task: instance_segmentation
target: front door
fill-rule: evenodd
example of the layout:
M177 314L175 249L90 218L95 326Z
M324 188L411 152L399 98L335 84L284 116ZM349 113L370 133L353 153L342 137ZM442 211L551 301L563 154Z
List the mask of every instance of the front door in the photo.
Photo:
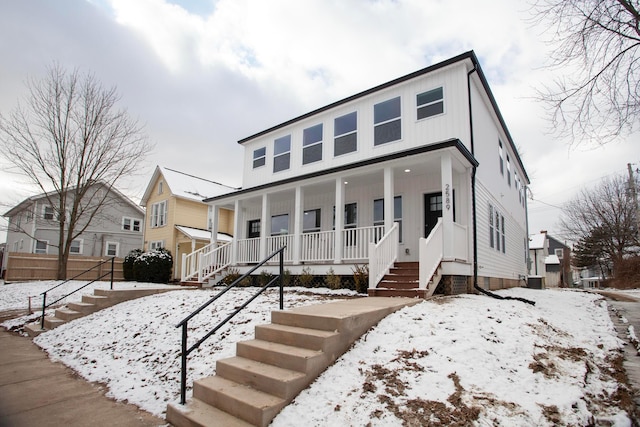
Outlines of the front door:
M438 218L442 217L443 212L442 209L442 192L424 194L424 238L428 237L430 233L433 229L437 223Z

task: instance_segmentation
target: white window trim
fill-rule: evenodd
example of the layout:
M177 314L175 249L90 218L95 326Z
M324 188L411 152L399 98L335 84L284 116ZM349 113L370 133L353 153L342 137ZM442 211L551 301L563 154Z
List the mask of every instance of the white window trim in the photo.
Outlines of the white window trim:
M420 122L426 120L446 114L446 109L447 105L444 101L446 96L446 89L444 85L440 85L426 90L421 91L415 94L414 99L416 103L415 106L416 122ZM428 103L417 105L417 96L437 89L442 87L442 98ZM430 116L422 118L418 118L418 110L421 108L436 104L441 101L443 105L443 109L442 113L437 114Z
M131 217L123 217L122 220L122 231L141 232L142 230L142 220L140 219L135 218ZM125 228L125 223L128 219L130 223L130 228L128 229ZM138 230L134 230L135 221L136 222L138 222Z
M79 242L79 252L72 252L71 250L72 246L70 246L70 248L69 253L72 254L82 255L83 253L83 239L74 239L72 242L72 243L76 241Z
M164 240L160 240L156 241L150 241L148 245L148 250L150 251L155 249L164 248Z
M334 147L333 158L338 157L346 155L353 153L357 153L359 149L358 138L358 134L360 115L357 109L349 113L343 114L340 116L334 117L333 122L334 128L334 132L333 141ZM356 125L355 129L338 135L335 134L335 120L354 113L356 114ZM341 138L352 134L356 134L356 148L355 150L339 154L335 154L335 141L339 138Z
M291 166L291 155L292 135L288 134L274 139L274 149L273 162L274 168L273 173L276 173L285 171L290 170ZM287 138L288 136L289 142L289 146L288 150L277 154L275 153L276 149L276 145L277 141L283 139ZM276 160L280 157L283 157L287 155L289 156L289 163L287 167L283 169L275 171Z
M152 204L151 209L151 222L150 227L153 228L164 227L167 223L167 199L159 202Z
M254 150L253 151L252 165L252 169L257 169L266 166L266 157L267 153L266 151L266 147L261 147ZM264 155L260 155L256 158L256 152L261 150L264 150ZM256 160L262 160L260 159L264 160L263 164L256 166L255 163Z
M52 206L48 205L43 205L42 210L42 218L45 220L53 220L55 216L55 213ZM48 207L51 211L51 218L48 218L46 217L47 213L47 209Z
M47 254L48 252L49 241L47 240L38 240L34 241L34 253L37 254ZM45 247L44 252L38 252L38 247L37 249L38 243L44 243L45 245Z
M379 147L384 146L391 143L397 142L402 140L403 134L402 124L403 110L402 96L397 96L377 103L373 105L374 127L373 125L374 133L374 147ZM396 121L396 120L400 120L400 136L396 139L375 145L375 129L380 126ZM375 107L380 104L397 99L395 98L400 98L400 112L398 116L379 122L375 123Z
M105 256L113 256L117 257L119 253L119 242L110 241L106 241L105 244L105 248L104 252ZM116 251L115 255L111 255L108 250L110 245L115 245L116 248L115 253Z

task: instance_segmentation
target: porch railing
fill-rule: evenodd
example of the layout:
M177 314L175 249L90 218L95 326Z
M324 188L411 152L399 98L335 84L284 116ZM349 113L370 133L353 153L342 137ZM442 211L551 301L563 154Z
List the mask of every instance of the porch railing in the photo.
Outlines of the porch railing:
M384 235L384 225L378 226L362 227L358 228L344 229L342 233L343 245L343 260L357 260L368 259L369 255L369 242L376 242Z
M285 247L283 255L284 262L289 262L293 261L292 251L289 250L289 248L293 248L294 238L295 236L291 234L285 235L279 235L271 236L267 237L266 242L267 247L266 252L271 253L275 251L279 248ZM271 261L272 263L276 261Z
M320 232L313 232L301 234L301 260L306 261L332 261L335 257L335 231L322 231Z
M227 242L222 244L219 243L215 244L211 243L199 249L188 254L183 254L182 258L181 281L186 281L196 279L200 282L210 277L230 264L231 260L231 243Z
M260 238L251 238L247 239L238 239L238 248L237 259L239 263L254 263L259 260L260 248Z
M443 243L442 218L439 218L437 223L427 238L419 238L419 288L426 289L430 280L433 278L441 263L443 258Z
M373 242L369 243L369 288L375 288L380 281L389 270L398 257L399 231L399 224L395 222L392 227L377 243Z

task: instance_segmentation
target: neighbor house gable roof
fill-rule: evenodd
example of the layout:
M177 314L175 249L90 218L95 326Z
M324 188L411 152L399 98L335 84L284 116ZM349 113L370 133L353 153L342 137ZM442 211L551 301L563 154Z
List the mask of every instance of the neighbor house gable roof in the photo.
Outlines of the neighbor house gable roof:
M474 51L471 50L459 55L390 81L353 95L292 119L245 138L238 141L239 144L243 144L274 131L288 126L318 114L390 87L446 67L459 62L468 61L469 74L472 70L475 70L496 116L505 134L517 162L524 174L524 178L529 185L530 180L527 174L515 144L512 138L501 113Z
M530 236L529 243L529 249L539 250L540 249L544 249L544 245L546 237L546 233L539 233L541 234L537 234Z
M155 184L161 176L173 195L180 198L190 200L201 202L206 198L212 197L226 193L236 189L230 186L165 167L157 166L141 200L140 205L145 206L152 193Z

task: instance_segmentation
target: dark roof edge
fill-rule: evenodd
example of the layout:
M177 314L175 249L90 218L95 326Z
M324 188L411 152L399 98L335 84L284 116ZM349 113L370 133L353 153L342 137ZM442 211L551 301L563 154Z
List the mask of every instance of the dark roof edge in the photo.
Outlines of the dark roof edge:
M477 167L479 164L471 153L459 139L455 138L437 143L414 148L399 152L392 153L387 155L360 161L340 166L290 178L249 188L202 200L206 203L239 195L257 191L272 187L291 183L343 171L357 168L396 159L452 147L457 149L469 162L473 166Z
M312 116L376 92L381 90L412 79L424 74L437 70L466 59L471 59L477 65L477 59L472 49L471 50L441 62L403 76L340 100L330 104L272 127L238 141L239 145L254 139Z

